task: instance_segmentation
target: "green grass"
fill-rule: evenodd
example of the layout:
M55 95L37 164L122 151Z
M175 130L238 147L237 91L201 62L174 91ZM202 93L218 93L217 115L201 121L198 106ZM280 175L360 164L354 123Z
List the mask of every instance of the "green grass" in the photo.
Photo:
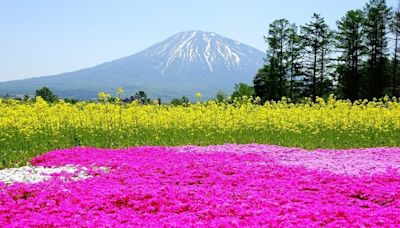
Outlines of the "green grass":
M400 131L382 132L378 132L373 130L363 129L362 132L343 132L335 130L327 130L323 131L318 134L314 134L305 132L301 133L280 132L272 130L257 130L244 128L238 131L221 133L211 129L193 129L189 130L165 129L131 129L131 128L116 132L110 131L94 131L91 129L81 129L69 128L56 133L46 129L41 130L27 138L23 136L15 129L1 129L7 131L8 139L0 141L0 168L14 167L26 165L29 160L36 156L55 149L79 146L87 146L103 148L124 148L133 146L150 145L168 146L191 145L216 145L232 143L237 144L247 144L251 143L270 144L292 147L299 147L307 149L326 148L338 149L345 148L388 147L400 147Z

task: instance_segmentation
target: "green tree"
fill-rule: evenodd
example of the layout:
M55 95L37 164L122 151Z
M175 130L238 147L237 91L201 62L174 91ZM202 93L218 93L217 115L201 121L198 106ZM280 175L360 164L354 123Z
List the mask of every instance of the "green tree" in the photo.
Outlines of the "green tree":
M278 74L279 74L277 67L277 63L276 65L277 59L275 58L271 58L270 60L270 64L263 65L265 66L259 70L254 79L254 88L255 96L260 97L262 102L264 102L270 100L277 100L281 99L281 97L278 90L279 78Z
M253 87L244 83L240 83L235 85L234 91L231 97L233 98L231 99L240 98L244 96L250 97L254 96L254 94L255 92Z
M368 67L367 71L368 91L368 98L381 97L384 95L384 90L385 86L388 81L386 69L387 61L387 46L388 44L387 39L389 22L391 15L391 9L387 5L385 0L369 0L364 10L366 17L365 29L366 33L366 45L368 49Z
M216 95L216 100L219 102L223 102L227 96L227 94L223 91L221 90L217 92Z
M174 98L171 102L172 105L177 106L181 106L179 105L186 106L189 104L189 99L187 97L183 96L181 97L183 98L178 99L180 98Z
M173 98L175 99L172 99L170 103L172 104L170 105L178 106L182 105L182 103L181 99L177 98Z
M79 101L79 100L72 98L67 98L63 100L67 103L73 104L77 104Z
M366 52L365 42L364 41L365 35L363 27L365 20L364 13L360 10L352 10L347 12L345 16L341 18L341 20L337 22L338 30L336 34L336 47L340 54L338 58L339 64L337 68L337 72L339 75L339 89L343 98L347 98L351 100L355 100L360 98L361 94L362 66L362 59Z
M398 71L398 61L400 50L399 46L400 32L400 8L393 13L393 17L392 19L390 28L392 33L394 37L394 47L392 65L392 96L396 96L396 97L400 96L400 94L397 89L398 85L397 81L398 75L397 77ZM400 6L400 0L399 2L399 8Z
M263 101L270 100L279 100L284 96L288 95L293 98L299 87L297 78L300 74L301 64L301 48L302 50L300 39L296 25L291 23L285 19L279 19L271 23L268 31L268 35L264 37L266 43L268 47L267 52L267 62L263 68L259 71L254 79L254 86L256 95L260 97Z
M28 101L31 99L29 95L30 94L25 94L23 98L23 101L27 102Z
M290 40L289 38L293 29L294 25L290 24L288 20L284 19L279 19L271 23L269 27L268 36L264 37L265 40L268 46L267 54L267 58L270 58L269 64L271 65L270 69L275 71L269 73L277 77L277 95L279 98L286 95L287 90L286 89L287 76L288 66L288 48L290 44Z
M139 91L135 94L134 99L139 101L139 103L143 104L150 103L150 99L148 99L147 94L143 91Z
M304 76L305 95L311 97L314 101L316 96L322 97L325 93L329 92L331 83L330 74L331 65L330 56L332 51L333 37L333 33L322 16L318 14L314 14L311 21L304 26L301 27L301 37L303 44L304 50L303 65L304 63L303 72Z
M58 96L53 93L50 89L46 87L42 87L41 89L36 90L35 98L36 97L40 96L41 97L46 101L50 103L56 102L58 100Z
M185 96L184 95L181 99L182 103L184 104L188 104L190 102L188 98Z
M300 37L298 33L298 27L293 23L289 28L288 32L288 36L287 55L286 53L287 60L287 64L289 71L289 78L288 76L289 84L289 89L288 94L290 98L294 99L298 97L300 93L301 85L298 79L301 74L302 65L301 60L302 51L303 49Z

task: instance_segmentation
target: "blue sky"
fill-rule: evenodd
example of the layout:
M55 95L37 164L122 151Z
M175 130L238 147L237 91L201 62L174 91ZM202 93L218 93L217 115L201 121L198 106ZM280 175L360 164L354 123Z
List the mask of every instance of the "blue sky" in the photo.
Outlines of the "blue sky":
M153 44L179 32L189 30L213 31L227 37L235 39L264 51L266 47L263 38L267 31L269 23L278 18L286 18L295 23L301 25L309 21L312 13L317 12L322 14L331 26L335 26L335 22L348 10L362 8L367 0L201 0L113 0L0 0L0 81L4 81L39 76L56 74L88 67L107 61L133 54L146 48ZM387 0L388 4L392 6L396 5L397 0Z

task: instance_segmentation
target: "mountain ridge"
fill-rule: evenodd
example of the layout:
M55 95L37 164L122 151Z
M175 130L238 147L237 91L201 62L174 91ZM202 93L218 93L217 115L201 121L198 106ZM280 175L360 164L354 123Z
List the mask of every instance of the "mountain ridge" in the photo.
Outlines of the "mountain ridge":
M20 95L33 92L42 86L46 86L53 90L62 97L71 97L84 99L95 98L100 91L113 93L119 85L126 91L125 96L131 95L138 90L144 90L151 97L169 100L175 97L187 96L193 98L196 92L201 92L208 99L214 96L217 90L232 91L234 84L242 82L250 84L257 71L263 64L264 53L252 47L234 40L221 36L213 32L204 32L197 30L192 30L176 34L145 49L135 54L99 64L95 66L56 75L44 76L5 82L0 82L0 93L15 95Z

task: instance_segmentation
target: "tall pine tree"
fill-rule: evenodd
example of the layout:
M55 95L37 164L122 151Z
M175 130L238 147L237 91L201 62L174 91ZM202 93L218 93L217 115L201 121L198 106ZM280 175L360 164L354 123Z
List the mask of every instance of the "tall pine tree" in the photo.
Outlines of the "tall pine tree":
M265 40L268 45L268 49L267 53L270 60L271 70L274 70L269 74L275 74L278 80L277 85L278 89L276 99L286 95L286 80L287 62L287 58L286 49L287 49L290 25L286 19L279 19L270 24L268 35Z
M400 40L400 0L399 1L399 5L396 11L394 12L393 17L391 23L391 31L394 37L394 47L392 65L392 96L394 96L398 97L400 94L397 87L398 87L398 60L400 52L399 44Z
M386 0L369 0L364 10L366 17L365 29L367 42L366 43L368 50L367 78L368 86L368 96L370 99L384 96L384 90L388 80L386 69L387 61L387 51L388 41L387 43L388 28L391 12L390 8L386 5Z
M296 73L295 64L297 64L298 52L297 47L298 38L296 36L296 27L287 20L285 19L279 19L270 24L269 28L268 35L264 37L268 47L267 52L267 59L268 61L264 68L259 71L254 81L256 94L264 100L278 100L288 95L288 78L293 81ZM290 89L294 89L294 83L290 82Z
M323 17L318 14L313 14L311 22L301 27L301 37L304 49L304 57L303 61L304 67L304 73L305 91L304 95L311 97L314 101L317 95L321 97L329 90L331 80L329 79L330 68L330 57L332 50L332 42L333 34Z
M341 18L341 20L337 22L338 28L336 35L336 49L340 52L339 61L337 72L339 75L339 90L343 98L354 100L359 99L361 95L362 63L362 57L366 54L365 51L364 33L363 26L365 23L365 18L363 12L360 10L352 10L347 12L345 16Z
M301 59L302 49L303 49L300 37L298 33L298 27L294 24L292 24L289 29L288 34L287 60L287 63L289 71L288 79L289 83L288 94L290 98L294 99L298 98L300 94L301 84L299 80L298 80L301 75L301 67L302 69Z

